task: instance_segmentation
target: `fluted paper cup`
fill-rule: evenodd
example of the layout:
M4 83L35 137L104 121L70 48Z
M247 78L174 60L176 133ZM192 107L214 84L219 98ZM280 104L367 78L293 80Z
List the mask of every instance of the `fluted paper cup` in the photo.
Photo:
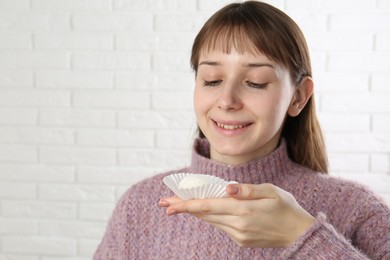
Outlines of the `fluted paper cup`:
M238 183L234 181L226 181L218 177L209 175L202 174L182 173L178 173L167 176L163 179L163 183L167 186L173 191L176 196L184 200L195 199L218 198L222 198L227 196L226 192L226 188L227 184Z

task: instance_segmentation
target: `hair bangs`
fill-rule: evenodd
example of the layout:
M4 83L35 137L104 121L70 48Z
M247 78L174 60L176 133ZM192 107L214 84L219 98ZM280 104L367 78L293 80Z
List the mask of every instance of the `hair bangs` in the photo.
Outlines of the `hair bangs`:
M262 52L255 44L251 36L254 33L248 31L248 27L246 27L241 24L222 24L221 26L209 29L208 35L205 35L203 48L200 49L205 52L216 51L220 51L229 54L231 51L233 49L242 54L243 53L248 52L254 54Z
M241 54L247 52L253 54L263 54L271 60L278 62L287 67L288 62L286 57L280 49L280 46L283 45L273 31L274 26L265 15L258 15L251 10L238 5L237 9L234 9L220 15L215 16L208 21L195 39L192 52L191 63L192 67L196 72L200 56L203 53L214 51L220 51L227 54L234 50Z

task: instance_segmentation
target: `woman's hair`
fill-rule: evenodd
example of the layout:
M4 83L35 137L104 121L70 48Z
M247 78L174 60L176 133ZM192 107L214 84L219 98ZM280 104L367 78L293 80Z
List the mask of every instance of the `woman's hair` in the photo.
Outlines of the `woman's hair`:
M289 70L293 85L298 86L302 79L307 76L312 76L311 63L308 48L303 34L295 22L288 16L277 8L265 3L253 1L229 4L215 13L204 25L196 37L192 48L191 61L192 67L197 74L200 53L215 50L220 50L227 54L233 48L240 53L247 52L264 54L270 59L283 65ZM292 160L313 170L324 173L328 173L328 165L326 149L321 129L316 115L315 108L314 96L312 95L304 108L298 116L294 117L287 116L283 126L282 135L286 141L289 155ZM199 137L205 138L204 134L198 127Z

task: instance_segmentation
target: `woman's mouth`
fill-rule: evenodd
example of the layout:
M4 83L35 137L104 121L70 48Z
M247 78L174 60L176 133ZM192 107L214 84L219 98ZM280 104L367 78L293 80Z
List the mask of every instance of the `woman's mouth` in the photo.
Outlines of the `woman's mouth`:
M216 123L218 127L223 129L228 130L240 129L245 127L249 125L250 124L224 124L216 122Z
M217 128L225 132L226 133L231 132L229 133L238 132L236 133L240 132L253 123L250 122L246 122L229 120L221 120L215 121L217 120L212 120Z

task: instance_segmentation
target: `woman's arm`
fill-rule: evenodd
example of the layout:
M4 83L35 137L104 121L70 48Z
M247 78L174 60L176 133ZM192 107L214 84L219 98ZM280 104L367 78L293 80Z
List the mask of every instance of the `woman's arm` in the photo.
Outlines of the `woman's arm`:
M326 256L332 259L390 259L390 212L389 208L383 200L370 191L364 190L360 197L354 198L361 202L359 207L353 212L350 215L346 221L351 223L351 228L353 228L353 234L350 242L348 241L327 222L324 214L319 214L315 223L303 236L287 249L286 254L286 258L300 259L305 256L309 255Z
M295 200L290 193L270 184L252 185L241 184L236 194L231 193L231 187L227 190L231 197L226 199L197 200L183 201L177 198L166 198L161 200L161 206L167 207L168 215L183 213L188 213L205 220L224 231L239 245L245 247L285 247L284 254L286 258L301 259L311 256L315 258L334 259L367 259L366 255L374 259L386 259L390 246L389 231L389 210L384 203L381 207L376 207L376 214L370 213L373 209L368 208L360 210L359 217L363 219L362 215L370 216L371 220L353 224L356 231L352 243L348 241L340 234L326 220L324 214L319 214L316 219L304 210ZM366 205L376 205L372 202L367 202ZM383 230L382 236L375 234ZM363 238L358 238L359 234ZM361 252L356 248L360 248Z
M339 233L330 224L326 223L326 218L324 214L319 213L314 224L311 228L283 252L282 259L355 259L369 259L368 257L357 249Z
M132 203L129 200L130 196L127 194L131 191L127 191L121 198L118 202L107 225L106 231L93 257L93 260L121 259L127 259L127 246L125 242L129 240L124 236L129 233L125 231L129 229L129 223L132 223L129 220L129 214L131 211L127 210L129 205Z

